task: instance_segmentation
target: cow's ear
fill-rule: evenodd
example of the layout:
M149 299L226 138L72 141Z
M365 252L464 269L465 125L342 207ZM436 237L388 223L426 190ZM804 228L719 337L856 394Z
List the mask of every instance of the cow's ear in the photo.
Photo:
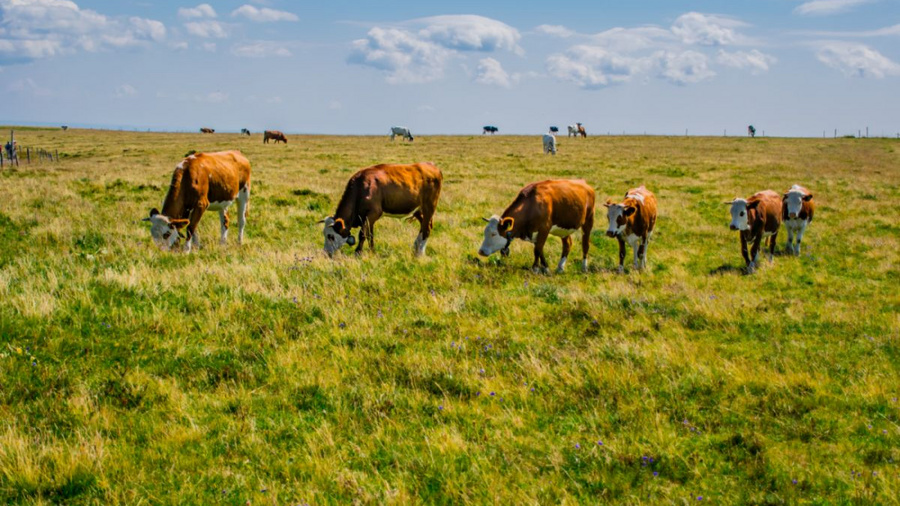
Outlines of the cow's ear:
M613 202L611 198L607 198L606 202L603 205L608 208L613 204Z
M748 202L747 207L748 210L756 209L759 205L761 201L759 200L754 200L756 201Z
M786 194L783 194L782 200L785 201L786 201L788 197L788 193L784 193Z
M484 222L489 223L490 223L490 219L486 218L481 218Z
M175 219L170 221L170 228L174 227L175 228L180 229L184 227L190 223L190 220L186 219Z
M510 217L506 217L501 220L498 227L498 231L504 233L512 229L514 224L514 218Z
M345 222L342 218L338 218L334 220L333 228L336 232L340 234L344 230L345 226Z
M808 194L803 197L803 201L808 202L812 200L813 196L812 194Z
M636 212L636 207L632 206L628 206L624 208L624 216L628 217L632 215Z
M156 208L154 208L150 211L149 215L151 218L156 215L160 213L159 212Z

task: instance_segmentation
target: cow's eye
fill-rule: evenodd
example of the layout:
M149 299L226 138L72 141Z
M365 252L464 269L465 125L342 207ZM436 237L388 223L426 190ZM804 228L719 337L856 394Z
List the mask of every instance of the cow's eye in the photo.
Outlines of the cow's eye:
M167 239L171 236L171 232L167 232L163 234L163 238L166 239Z
M742 212L741 210L740 215L742 218L745 214L745 212L743 211Z
M327 237L327 239L333 241L334 239L334 235L332 234L328 234Z

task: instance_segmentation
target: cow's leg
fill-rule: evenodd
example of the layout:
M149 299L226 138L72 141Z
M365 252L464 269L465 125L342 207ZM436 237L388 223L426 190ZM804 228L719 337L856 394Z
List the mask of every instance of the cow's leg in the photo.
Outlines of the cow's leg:
M796 241L795 246L794 244L793 252L795 256L800 256L801 243L802 237L804 233L808 223L806 220L803 220L797 232Z
M590 237L593 224L593 212L591 212L582 228L582 249L583 253L582 268L582 272L588 272L588 255L590 244Z
M741 248L741 252L747 266L748 271L752 272L753 268L752 262L750 257L748 253L748 247L747 240L744 234L740 232Z
M649 242L649 238L644 236L641 240L640 249L640 265L641 269L645 269L647 262L647 250Z
M242 244L244 235L244 230L246 222L246 218L249 208L250 188L249 183L239 190L237 198L238 204L238 245Z
M624 260L626 253L625 240L619 235L617 237L619 245L619 260L618 271L620 274L624 273Z
M370 211L364 220L359 234L359 238L357 247L355 251L356 254L361 254L367 238L369 243L370 249L373 253L375 251L374 238L374 223L381 217L382 213L381 211Z
M220 244L225 246L226 242L229 224L229 218L227 213L227 209L222 209L219 211L220 219Z
M793 243L794 239L794 229L790 225L786 223L785 226L787 233L787 240L785 250L793 253L794 249Z
M763 238L763 234L761 233L754 238L750 253L751 263L754 268L758 265L758 256L760 251Z
M549 230L539 231L535 240L534 253L534 258L533 271L536 272L549 273L549 267L544 254L543 249L549 234Z
M427 241L433 228L433 217L435 210L430 207L423 206L424 208L418 211L412 216L420 223L420 230L414 243L415 256L425 256Z
M561 237L562 245L562 254L556 270L557 273L563 273L567 259L567 257L570 252L573 241L572 236Z
M769 246L768 259L769 263L772 263L774 259L774 255L775 251L778 232L777 231L771 236Z
M185 253L190 253L193 247L200 248L200 244L199 237L196 231L198 224L209 204L207 199L203 198L190 213L190 222L187 228L185 248Z
M633 242L629 242L629 244L632 248L633 252L633 269L638 270L640 269L640 249L641 251L640 242L640 238Z

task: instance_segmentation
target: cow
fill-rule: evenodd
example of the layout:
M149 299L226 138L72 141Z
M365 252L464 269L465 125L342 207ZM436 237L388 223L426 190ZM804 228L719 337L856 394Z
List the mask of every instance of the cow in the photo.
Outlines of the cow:
M799 185L794 185L782 196L782 217L787 233L787 242L786 249L796 256L800 256L800 246L803 235L807 227L813 218L815 207L813 200L813 195L805 188ZM796 237L796 241L794 244L794 237Z
M494 134L499 131L498 127L489 125L483 127L483 135L489 133L493 135Z
M577 123L577 130L578 134L580 134L582 138L586 138L587 136L586 131L584 127L581 123Z
M559 132L559 128L556 126L550 126L549 129L553 134L557 134Z
M557 152L557 146L556 137L551 133L547 133L542 136L544 154L550 153L554 156Z
M777 193L771 190L763 190L746 199L736 198L730 202L725 202L730 208L732 219L729 228L734 231L740 231L741 247L742 255L747 265L747 273L753 273L758 264L758 255L763 237L769 237L769 250L767 254L769 262L773 261L776 240L782 217L782 202ZM748 256L747 243L752 241L752 246Z
M367 238L374 252L374 224L383 214L390 217L416 219L420 225L420 231L414 243L415 256L425 256L426 244L433 227L433 217L439 200L443 178L441 170L428 161L414 164L381 164L359 170L349 180L334 215L319 222L324 224L323 232L325 253L330 257L345 244L352 246L356 243L351 230L360 226L359 239L355 254L360 255Z
M200 132L206 134L211 134L215 132L215 130L211 128L206 127L202 127L201 129L200 127Z
M240 133L243 135L250 136L251 134L251 132L246 128L242 128Z
M657 202L654 194L643 186L626 191L623 203L613 203L609 198L604 205L607 209L609 225L606 235L617 239L619 244L619 260L618 273L624 273L624 261L626 253L626 242L632 247L634 256L633 265L634 270L646 269L648 244L653 232L657 218Z
M486 257L498 251L504 256L509 256L509 247L515 238L534 243L534 262L531 269L536 273L549 273L549 267L543 251L545 243L550 235L560 237L562 242L562 256L555 271L563 272L573 241L571 235L580 228L582 232L582 248L583 252L582 271L587 272L587 258L590 245L590 233L593 226L595 194L593 189L583 180L548 180L530 184L524 187L515 199L500 216L495 215L485 220L484 239L478 253Z
M396 136L401 136L405 140L412 142L414 138L409 129L405 127L399 126L392 126L391 129L391 133L390 138L392 142Z
M754 126L753 125L749 125L748 128L748 133L751 137L751 138L755 137L756 130Z
M268 143L270 139L275 141L273 143L277 143L280 141L287 144L287 139L285 135L280 131L275 130L275 131L266 130L264 133L264 144Z
M567 137L577 137L578 133L578 129L576 125L568 125L567 128L568 132Z
M66 125L62 125L61 128L63 131L67 131L69 127Z
M219 211L221 228L220 243L225 244L229 225L228 208L236 199L238 203L238 244L242 244L250 194L250 180L251 168L249 162L239 150L209 153L197 153L184 158L176 167L160 213L155 207L143 221L151 222L151 235L155 243L164 251L171 250L182 236L181 230L187 226L184 251L190 253L193 247L200 247L196 228L205 210Z

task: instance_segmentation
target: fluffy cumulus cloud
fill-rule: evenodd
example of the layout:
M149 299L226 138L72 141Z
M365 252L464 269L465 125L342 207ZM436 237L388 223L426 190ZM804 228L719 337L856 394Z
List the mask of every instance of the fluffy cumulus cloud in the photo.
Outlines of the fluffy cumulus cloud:
M536 27L535 30L538 33L555 37L564 38L569 38L577 34L576 32L564 26L558 25L550 25L544 24Z
M870 3L874 0L814 0L805 2L794 9L794 13L802 15L828 15L837 14L849 11L863 4Z
M749 69L753 74L757 74L768 71L771 65L777 62L777 59L773 56L766 54L754 49L748 52L742 51L728 52L724 50L720 50L716 58L716 62L722 65L739 69Z
M137 96L138 93L135 87L129 84L123 84L115 88L115 96L118 98L125 98Z
M216 18L217 14L212 6L204 3L191 8L178 8L178 15L180 18L187 19Z
M291 51L282 43L271 41L257 41L249 43L237 44L232 48L232 53L236 56L253 58L276 57L287 57L292 56Z
M478 83L491 86L498 86L508 88L512 86L513 78L503 68L500 62L493 58L485 58L480 60L477 67L475 81Z
M188 33L195 36L203 38L224 38L228 36L228 31L222 23L214 20L204 20L200 21L194 21L185 23L184 26Z
M82 9L74 2L67 0L0 0L0 63L17 63L79 51L97 51L140 46L163 41L167 34L166 27L159 21L137 17L123 18L112 18L88 9Z
M819 61L841 72L848 77L873 78L881 78L900 75L900 65L886 57L876 50L863 44L838 41L827 41L819 44L816 56Z
M747 25L735 19L722 16L705 14L696 12L691 12L682 15L672 24L671 31L682 39L685 44L696 44L710 46L730 45L741 42L742 37L736 29Z
M285 21L294 22L299 21L299 17L292 13L264 7L260 8L245 4L232 12L230 16L244 18L256 22L270 22Z
M610 85L628 82L635 76L647 71L653 67L653 57L634 57L611 51L603 47L588 45L578 45L572 47L564 54L551 55L547 61L547 68L550 74L559 79L571 82L583 88L592 89L602 88Z
M676 53L664 52L657 53L654 57L658 60L659 76L674 84L682 85L700 82L711 78L715 76L715 72L709 69L707 55L695 51L690 50Z
M521 37L517 30L499 21L475 15L449 15L423 18L407 22L395 27L375 27L368 32L367 37L353 42L348 62L367 66L383 71L389 83L424 83L442 78L448 61L467 52L490 52L504 50L519 54L524 53L517 43Z

